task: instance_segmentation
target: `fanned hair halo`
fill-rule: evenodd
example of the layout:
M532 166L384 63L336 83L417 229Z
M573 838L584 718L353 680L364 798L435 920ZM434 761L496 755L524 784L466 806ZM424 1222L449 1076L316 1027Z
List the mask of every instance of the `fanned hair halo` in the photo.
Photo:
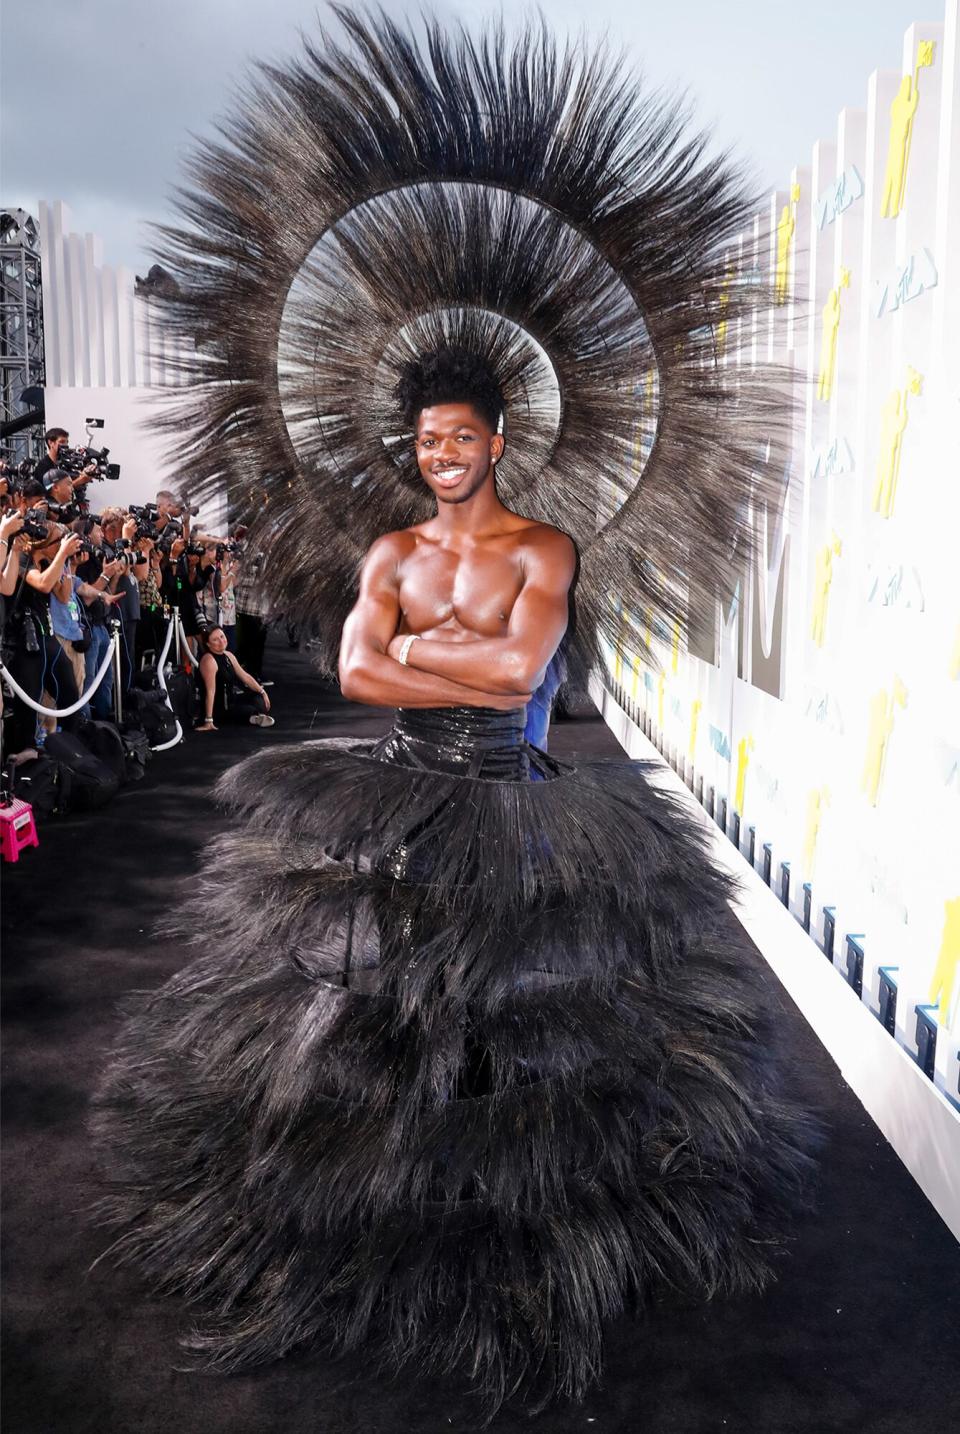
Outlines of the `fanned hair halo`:
M756 200L736 165L706 158L707 136L690 131L681 104L646 94L624 60L584 43L557 46L542 19L508 36L501 23L476 34L428 19L423 39L383 14L334 7L345 38L323 32L284 66L264 65L214 142L199 147L179 199L184 228L165 227L158 259L177 281L157 302L179 358L182 384L156 421L173 442L183 484L193 498L227 490L233 513L249 523L274 603L312 620L322 639L321 662L331 671L365 551L379 534L423 520L432 510L394 394L409 358L449 343L477 352L491 365L504 396L506 451L498 467L498 492L508 507L567 531L579 551L579 570L568 653L579 676L596 660L598 638L657 659L646 638L711 624L715 593L730 590L753 551L753 510L781 492L789 408L780 374L728 364L723 336L769 303L753 273L731 265L727 254L756 211Z

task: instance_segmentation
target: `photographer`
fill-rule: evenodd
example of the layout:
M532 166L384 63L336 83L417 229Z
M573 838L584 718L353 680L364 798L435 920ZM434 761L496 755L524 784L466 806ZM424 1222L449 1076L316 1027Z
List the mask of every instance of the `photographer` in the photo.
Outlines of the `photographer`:
M43 481L51 468L61 469L60 459L69 451L69 433L62 428L55 427L47 430L44 436L47 448L47 454L37 465L33 474L34 480ZM81 489L92 481L97 471L97 463L90 461L75 476L63 475L70 486L70 491L67 497L54 499L57 503L68 502L75 495L82 497Z
M202 732L217 731L216 723L249 724L264 727L275 725L270 714L270 701L260 683L241 667L236 658L227 648L226 636L221 627L215 627L207 633L204 642L205 650L199 664L199 680L204 716L195 730Z
M197 622L201 630L216 626L224 630L231 653L236 650L236 599L235 586L239 571L239 549L236 543L203 534L201 542L188 549L188 554L200 553L199 563L193 575Z
M38 704L46 690L57 708L72 706L80 698L69 659L54 635L50 610L50 593L67 603L73 592L72 578L64 571L69 559L81 548L81 538L57 525L38 521L15 539L20 555L17 589L9 610L6 637L9 647L8 669L21 687ZM14 753L36 746L37 712L15 693L10 743ZM81 719L78 713L59 719L64 730L72 731Z
M6 598L12 596L16 589L19 573L19 554L12 540L23 527L23 517L14 510L5 513L0 521L0 633L5 623L6 611Z
M48 498L43 482L35 477L30 477L22 482L16 489L13 495L13 500L17 511L23 515L35 508L42 507L46 508Z
M54 634L70 660L79 693L85 691L85 678L95 676L109 641L107 630L104 626L105 642L94 641L92 620L85 609L102 604L106 612L121 601L123 594L110 594L107 590L111 574L102 572L91 584L79 571L73 572L73 559L68 559L64 569L64 585L68 578L73 586L69 601L62 601L57 592L51 592L50 601L51 618ZM90 545L83 539L83 546L77 553L81 558Z
M136 642L136 665L140 668L144 654L149 651L153 652L155 662L159 660L166 629L166 623L163 612L163 555L150 538L138 538L138 547L147 552L147 575L138 582L140 611Z
M107 591L123 594L123 600L118 609L121 622L121 673L124 693L128 692L133 682L137 645L137 628L140 617L139 582L148 576L149 564L147 556L136 543L138 519L116 507L108 507L100 514L104 551L108 560L119 559L123 567L111 579Z
M86 655L86 668L91 675L98 672L109 647L112 619L120 616L114 609L121 604L121 595L110 591L112 579L123 575L125 564L119 559L110 559L103 545L103 533L99 521L89 517L81 520L84 542L76 569L83 582L80 595L86 606L86 619L89 626L90 646ZM90 702L94 716L101 720L110 720L113 709L113 669L111 665Z

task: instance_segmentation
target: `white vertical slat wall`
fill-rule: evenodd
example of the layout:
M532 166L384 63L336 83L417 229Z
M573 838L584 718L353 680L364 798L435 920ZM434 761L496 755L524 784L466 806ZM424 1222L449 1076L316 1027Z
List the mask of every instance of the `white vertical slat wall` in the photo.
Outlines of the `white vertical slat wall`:
M102 264L102 242L96 235L71 233L69 209L61 202L41 201L39 218L45 325L46 382L49 388L145 388L176 384L176 374L165 354L165 342L151 318L148 303L135 293L135 276L128 270Z
M788 361L799 377L799 418L782 513L756 514L766 560L744 578L731 605L718 602L713 652L676 651L663 634L663 674L609 663L608 688L674 763L717 816L725 803L728 832L746 853L753 827L756 868L770 847L770 880L800 922L809 908L811 960L823 961L833 920L833 963L909 1055L925 1066L939 1093L960 1109L960 403L960 55L957 0L948 0L943 22L918 22L905 32L901 73L874 72L865 85L864 107L842 110L834 134L820 139L742 238L740 262L770 288L771 306L757 333L727 335L726 362ZM778 227L785 210L793 216L785 302L775 303ZM888 192L897 188L897 155L905 155L899 211L883 213Z

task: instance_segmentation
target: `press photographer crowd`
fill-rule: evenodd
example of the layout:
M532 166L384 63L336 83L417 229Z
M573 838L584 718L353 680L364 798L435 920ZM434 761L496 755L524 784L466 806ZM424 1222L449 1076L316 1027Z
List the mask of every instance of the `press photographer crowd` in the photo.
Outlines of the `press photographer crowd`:
M225 535L199 530L198 513L177 493L161 489L152 503L124 507L97 503L101 483L119 478L119 466L109 462L109 449L71 448L68 431L53 426L44 435L47 453L39 462L0 463L0 616L2 620L3 701L2 764L4 793L31 802L37 815L101 805L123 783L140 777L153 751L176 743L182 733L208 734L233 723L266 728L275 723L262 673L268 619L259 589L259 557L246 551L244 528ZM113 659L112 634L118 639L119 664Z

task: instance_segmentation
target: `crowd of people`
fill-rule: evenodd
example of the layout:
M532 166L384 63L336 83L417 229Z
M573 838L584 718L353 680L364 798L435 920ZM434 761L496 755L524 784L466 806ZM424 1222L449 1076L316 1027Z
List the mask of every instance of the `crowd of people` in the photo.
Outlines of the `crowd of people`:
M195 685L196 731L207 733L226 723L274 724L262 669L267 627L256 557L246 554L243 528L224 535L198 529L197 515L178 494L161 489L152 504L95 508L89 499L97 465L60 465L57 458L70 451L67 431L52 427L45 435L47 454L32 470L0 471L0 597L3 609L3 665L25 695L52 712L76 706L103 667L105 674L86 704L68 715L43 717L8 684L5 694L4 762L32 758L51 730L73 731L86 719L110 720L115 715L114 670L108 659L112 630L119 632L121 703L159 662L172 613L179 612L184 662Z

